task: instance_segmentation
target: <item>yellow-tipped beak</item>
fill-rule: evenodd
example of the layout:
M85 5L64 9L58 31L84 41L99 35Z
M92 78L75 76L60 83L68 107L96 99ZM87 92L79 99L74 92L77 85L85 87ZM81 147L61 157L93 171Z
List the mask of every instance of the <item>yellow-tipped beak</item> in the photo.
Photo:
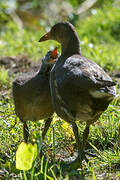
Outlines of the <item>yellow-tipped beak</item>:
M50 39L50 30L49 32L45 34L45 35L40 38L39 42L45 41Z

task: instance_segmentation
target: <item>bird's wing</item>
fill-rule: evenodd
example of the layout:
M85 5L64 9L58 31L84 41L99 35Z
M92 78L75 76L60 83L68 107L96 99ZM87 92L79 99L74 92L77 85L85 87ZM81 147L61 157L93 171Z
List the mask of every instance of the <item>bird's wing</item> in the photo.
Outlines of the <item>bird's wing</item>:
M103 87L108 87L115 86L115 84L112 80L105 72L102 68L101 68L95 63L83 57L79 56L73 56L69 58L68 58L63 65L62 68L59 68L57 73L56 80L58 87L63 88L70 88L79 87L79 89L84 90L90 89L89 90L102 88Z

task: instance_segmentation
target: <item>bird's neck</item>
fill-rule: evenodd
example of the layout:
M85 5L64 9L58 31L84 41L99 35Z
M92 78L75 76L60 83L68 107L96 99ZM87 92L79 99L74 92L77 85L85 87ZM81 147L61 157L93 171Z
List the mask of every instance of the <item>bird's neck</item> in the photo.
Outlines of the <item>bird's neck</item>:
M77 36L72 36L68 39L64 39L62 43L61 44L62 48L62 52L61 55L64 56L71 56L75 54L81 54L80 51L80 44L79 40Z
M47 72L48 70L49 68L50 70L50 65L45 65L47 64L42 63L40 68L38 72L38 74L43 74Z
M42 63L40 68L39 71L39 75L42 71L42 73L46 71L46 67L44 63Z

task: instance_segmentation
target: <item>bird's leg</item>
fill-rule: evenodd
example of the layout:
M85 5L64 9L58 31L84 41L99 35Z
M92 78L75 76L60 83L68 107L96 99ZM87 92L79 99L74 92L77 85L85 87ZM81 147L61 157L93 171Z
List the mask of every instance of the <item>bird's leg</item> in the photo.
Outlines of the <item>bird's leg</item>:
M44 141L44 139L47 132L49 128L52 121L52 118L48 118L45 123L45 126L42 133L42 144ZM42 149L40 153L40 158L43 156Z
M82 154L83 156L82 152L83 154L82 148L81 144L82 146L82 144L80 140L78 129L78 128L75 122L72 122L73 131L75 136L77 146L78 152L78 157L74 160L76 161L74 161L70 164L69 169L76 169L80 167L82 168Z
M29 130L26 122L23 122L23 134L24 140L27 144L29 135Z
M73 130L75 137L78 150L78 155L81 162L82 160L82 148L80 147L82 147L81 144L81 143L79 135L78 128L75 122L72 123Z
M83 148L85 147L82 146L82 142L80 140L78 129L78 128L75 122L73 124L72 122L73 130L75 137L77 145L78 151L78 158L77 158L81 163L84 158L87 163L88 161L88 159L87 159L83 150L85 150ZM84 135L83 141L84 139L85 141L84 137L85 138L85 133L86 133L88 132L88 134L90 134L89 133L88 129L89 131L89 128L86 128ZM87 136L89 135L86 134Z
M75 136L77 146L78 152L78 157L73 161L67 164L69 165L67 169L67 170L71 170L79 168L83 169L82 168L82 160L85 159L86 161L86 158L82 148L84 148L82 146L82 142L81 142L78 130L78 128L75 122L70 123L72 124L73 131ZM63 166L64 169L67 167Z
M89 133L89 129L90 125L87 124L85 129L83 133L83 143L82 147L83 149L85 154L89 156L95 157L99 157L97 155L86 151L85 150L86 145Z
M44 139L47 132L49 128L52 121L52 118L48 118L45 123L45 126L42 133L42 140L44 143Z
M70 123L72 124L73 131L75 136L77 146L78 152L78 156L74 161L67 163L68 167L67 165L67 170L69 171L75 169L73 170L80 168L82 169L82 161L84 157L84 155L82 147L82 142L80 140L78 129L78 128L75 122ZM63 168L65 169L66 168L63 164Z
M86 127L83 133L83 142L82 147L84 151L86 145L89 133L89 129L90 125L86 125Z

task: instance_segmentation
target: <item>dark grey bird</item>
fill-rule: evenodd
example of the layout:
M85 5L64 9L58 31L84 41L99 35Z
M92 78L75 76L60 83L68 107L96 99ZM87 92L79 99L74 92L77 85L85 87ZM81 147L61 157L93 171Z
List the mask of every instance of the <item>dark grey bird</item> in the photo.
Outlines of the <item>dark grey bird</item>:
M50 40L54 40L58 41L61 45L62 50L61 55L56 63L52 69L50 75L50 81L52 100L54 108L58 116L59 116L66 121L72 124L73 130L75 136L78 149L78 153L77 162L81 162L83 158L83 153L89 133L89 128L91 124L98 120L100 116L107 108L110 102L115 98L116 94L115 84L105 71L98 65L94 62L82 56L80 50L80 42L77 34L73 25L68 22L61 22L54 25L49 32L40 38L39 42ZM83 133L83 140L81 141L79 137L78 128L76 124L76 121L86 122L86 127Z
M46 134L52 120L52 116L54 112L53 110L51 96L49 84L49 79L50 71L53 65L56 61L58 57L57 48L56 48L52 51L48 51L48 52L44 58L42 59L42 63L39 71L36 73L23 74L23 75L16 78L13 83L12 87L13 91L13 95L16 115L18 116L23 123L23 134L25 142L29 141L28 140L29 132L27 125L27 121L36 121L44 119L46 121L44 129L42 133L42 137L43 141Z

